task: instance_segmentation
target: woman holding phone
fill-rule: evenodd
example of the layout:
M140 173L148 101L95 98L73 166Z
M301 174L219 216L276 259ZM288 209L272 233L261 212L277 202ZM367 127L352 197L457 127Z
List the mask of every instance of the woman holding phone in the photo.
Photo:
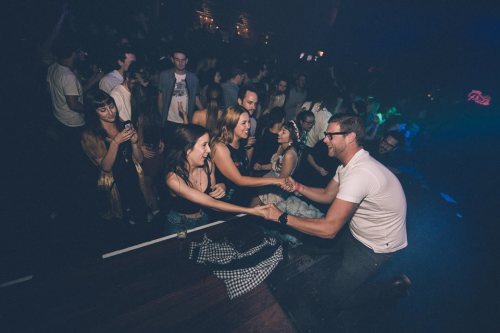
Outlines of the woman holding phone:
M118 117L115 103L112 97L100 89L93 89L85 94L86 119L87 125L82 134L81 143L83 149L93 164L99 168L100 174L97 182L99 193L104 195L101 199L107 201L99 203L103 208L101 212L102 217L106 219L116 218L126 220L131 224L146 221L146 206L143 194L140 188L139 179L142 175L142 169L140 164L143 160L143 155L139 146L137 133L130 122L122 123Z

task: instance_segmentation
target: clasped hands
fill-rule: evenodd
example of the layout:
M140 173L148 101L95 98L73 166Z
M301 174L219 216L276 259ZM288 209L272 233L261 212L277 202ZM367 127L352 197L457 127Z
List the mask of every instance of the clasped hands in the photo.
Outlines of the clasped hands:
M277 222L279 217L284 213L273 204L268 204L266 205L258 206L251 208L255 210L255 214L267 220L273 221Z
M288 192L295 192L296 190L296 181L291 177L289 176L285 178L281 178L282 181L279 183L278 184L279 187L284 190Z

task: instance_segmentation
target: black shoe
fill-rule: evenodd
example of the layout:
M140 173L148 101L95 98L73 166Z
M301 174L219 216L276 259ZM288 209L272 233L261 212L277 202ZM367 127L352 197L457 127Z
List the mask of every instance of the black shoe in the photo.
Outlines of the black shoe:
M412 283L408 276L404 274L401 274L400 276L395 279L392 283L393 290L394 292L394 296L398 297L402 297L410 295L409 294L409 290L412 284Z

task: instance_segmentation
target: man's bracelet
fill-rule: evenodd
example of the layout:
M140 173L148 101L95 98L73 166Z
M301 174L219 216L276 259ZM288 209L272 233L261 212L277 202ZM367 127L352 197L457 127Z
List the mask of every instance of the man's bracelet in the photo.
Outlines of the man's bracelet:
M303 185L297 182L296 181L295 188L295 192L300 192L302 190L303 186Z

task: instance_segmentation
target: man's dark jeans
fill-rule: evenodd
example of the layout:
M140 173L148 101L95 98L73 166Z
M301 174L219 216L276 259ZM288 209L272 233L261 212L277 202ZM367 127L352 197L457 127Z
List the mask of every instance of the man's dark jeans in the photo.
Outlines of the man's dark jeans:
M380 267L392 257L392 253L376 253L354 238L349 230L345 230L346 232L341 235L340 246L343 252L343 257L340 266L331 279L327 279L326 285L328 292L322 297L327 297L326 302L336 309L347 308L362 304L375 299L388 287L388 284L380 285L372 285L361 288L369 278L379 271Z

